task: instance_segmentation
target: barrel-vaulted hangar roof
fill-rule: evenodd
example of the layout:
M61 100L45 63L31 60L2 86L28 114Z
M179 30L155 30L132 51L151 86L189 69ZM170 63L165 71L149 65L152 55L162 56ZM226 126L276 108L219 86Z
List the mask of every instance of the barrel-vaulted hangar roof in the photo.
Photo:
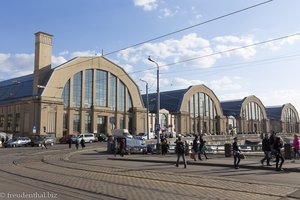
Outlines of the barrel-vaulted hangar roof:
M254 102L259 106L262 111L263 117L265 119L267 119L267 115L265 107L259 98L258 99L255 95L251 95L239 100L223 101L221 103L222 109L225 116L229 116L240 117L242 116L242 109L244 109L248 103L253 102Z
M160 109L165 109L169 111L171 113L178 113L183 111L187 112L188 110L188 106L187 106L190 99L194 94L199 93L204 93L208 95L212 100L216 106L216 110L218 115L223 116L220 103L217 97L211 89L204 85L194 85L196 86L191 86L186 89L175 90L171 91L160 92ZM148 94L149 98L149 111L153 113L156 112L156 93L150 93L152 94ZM146 94L142 95L142 96L145 107L147 107Z
M284 115L283 115L285 110L289 109L293 110L296 116L297 122L299 122L299 115L296 109L292 104L288 103L286 103L286 104L278 106L267 106L266 109L268 116L269 119L271 120L284 121Z

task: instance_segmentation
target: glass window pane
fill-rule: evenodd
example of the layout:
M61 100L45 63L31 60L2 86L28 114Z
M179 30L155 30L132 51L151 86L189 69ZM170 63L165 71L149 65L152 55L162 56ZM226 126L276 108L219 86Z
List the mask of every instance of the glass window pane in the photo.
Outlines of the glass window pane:
M107 99L108 87L107 89L108 73L106 71L98 70L96 72L96 106L100 106L107 107Z
M93 95L93 70L91 69L85 71L85 96L84 105L85 107L89 107L89 109L92 105Z
M76 74L75 73L73 80L73 105L71 106L76 107L81 107L82 84L82 73L80 72Z
M115 76L111 74L110 79L110 106L111 110L115 110L116 108L116 101L117 89L116 85L117 87L117 80L116 76Z

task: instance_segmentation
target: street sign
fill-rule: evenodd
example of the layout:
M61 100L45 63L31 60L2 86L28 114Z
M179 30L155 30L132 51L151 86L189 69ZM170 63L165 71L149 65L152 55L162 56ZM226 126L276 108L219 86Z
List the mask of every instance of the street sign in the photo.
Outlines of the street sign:
M36 134L36 126L33 126L33 134Z

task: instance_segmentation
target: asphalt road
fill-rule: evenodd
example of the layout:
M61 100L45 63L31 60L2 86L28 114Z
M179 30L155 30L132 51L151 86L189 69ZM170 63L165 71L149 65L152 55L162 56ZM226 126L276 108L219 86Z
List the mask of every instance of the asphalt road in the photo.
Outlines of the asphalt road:
M65 145L56 145L45 150L35 147L25 147L5 149L0 148L0 199L19 199L23 198L30 199L144 199L240 199L289 199L296 199L298 193L300 188L300 174L296 172L284 173L277 173L272 171L243 169L237 170L227 167L190 165L187 169L181 167L177 168L172 164L164 163L141 162L110 160L106 159L114 156L105 153L106 143L95 143L93 144L88 144L85 149L76 150L73 145L71 150Z

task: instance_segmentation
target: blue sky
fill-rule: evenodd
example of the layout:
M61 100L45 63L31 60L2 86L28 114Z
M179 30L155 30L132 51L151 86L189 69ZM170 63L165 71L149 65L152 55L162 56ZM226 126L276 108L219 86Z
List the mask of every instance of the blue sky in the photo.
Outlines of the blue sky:
M160 70L160 81L161 91L180 89L197 84L204 84L213 90L220 100L240 99L250 95L254 95L261 99L265 106L280 105L290 102L300 111L300 36L289 37L278 41L212 56L206 56L213 53L256 43L284 36L300 33L300 0L275 0L258 7L233 15L128 49L106 56L111 60L124 68L140 87L141 93L145 93L145 85L140 78L149 82L149 92L156 92L156 72L155 65L147 60L148 55L162 66ZM34 33L40 31L46 32L54 35L53 48L53 67L58 65L76 56L85 55L105 54L187 27L263 2L263 0L229 0L225 1L215 0L108 0L45 0L41 1L33 0L0 0L0 81L27 74L33 73L34 45ZM203 56L204 58L172 65L167 64Z

